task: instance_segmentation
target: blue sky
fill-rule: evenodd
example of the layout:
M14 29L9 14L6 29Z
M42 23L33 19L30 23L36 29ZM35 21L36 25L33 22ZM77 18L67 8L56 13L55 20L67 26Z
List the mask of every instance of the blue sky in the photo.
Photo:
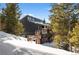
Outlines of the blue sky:
M20 3L19 6L22 14L21 18L28 14L41 19L44 20L45 18L46 22L49 22L48 17L49 19L50 12L49 11L51 7L51 4L49 3ZM5 4L0 4L0 8L6 7L5 6Z

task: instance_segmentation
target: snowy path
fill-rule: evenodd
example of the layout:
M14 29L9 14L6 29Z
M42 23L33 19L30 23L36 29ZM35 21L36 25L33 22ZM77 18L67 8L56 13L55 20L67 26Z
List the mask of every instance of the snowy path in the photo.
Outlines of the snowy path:
M9 34L2 32L0 32L0 55L71 55L76 53L74 53L63 50L58 49L45 46L44 46L40 44L35 44L35 42L28 42L26 38L21 37Z

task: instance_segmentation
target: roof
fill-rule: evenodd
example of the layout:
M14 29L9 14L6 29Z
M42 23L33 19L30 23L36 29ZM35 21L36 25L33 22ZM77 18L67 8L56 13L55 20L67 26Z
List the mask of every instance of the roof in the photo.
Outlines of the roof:
M40 22L44 22L44 20L34 17L35 16L26 15L26 17L31 17L32 18L31 21ZM33 20L32 21L32 19L33 19Z
M33 16L27 15L23 18L22 19L26 18L28 21L33 23L42 25L47 26L49 25L46 23L45 24L45 20L40 19Z
M49 24L45 23L37 22L33 22L33 23L42 25L47 26L49 26Z

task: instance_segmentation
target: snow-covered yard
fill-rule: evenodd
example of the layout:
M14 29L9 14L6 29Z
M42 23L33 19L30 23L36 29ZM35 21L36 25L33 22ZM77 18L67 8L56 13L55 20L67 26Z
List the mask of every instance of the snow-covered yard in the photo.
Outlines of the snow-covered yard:
M74 53L63 50L50 47L39 44L35 44L35 42L31 41L27 41L27 38L25 38L18 36L13 35L0 31L0 55L74 55L72 54L76 55L76 53Z

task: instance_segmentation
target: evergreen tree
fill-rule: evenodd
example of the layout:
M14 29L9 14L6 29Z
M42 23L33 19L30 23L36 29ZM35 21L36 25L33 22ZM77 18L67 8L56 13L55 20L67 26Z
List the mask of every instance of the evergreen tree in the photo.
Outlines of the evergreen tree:
M72 27L73 29L70 33L70 41L71 45L75 47L75 48L79 47L79 16L78 18L79 12L79 4L75 4L74 14L73 19L76 19L72 21L71 22L73 26Z
M19 21L20 15L21 15L18 4L15 3L8 3L8 4L6 4L6 8L1 11L4 11L2 13L3 14L6 21L6 29L4 30L9 33L16 34L19 35L19 33L22 33L23 27L22 27L22 24L20 24L20 21ZM20 30L17 30L17 29L20 29ZM16 27L18 28L16 29ZM20 28L21 28L21 29ZM17 33L16 32L17 32Z
M70 37L71 35L70 41L71 45L75 47L76 48L78 48L79 46L79 23L76 23L76 24L72 31Z
M5 17L1 12L1 17L0 15L1 21L1 30L4 31L5 31L6 26L6 22Z
M21 35L19 34L23 33L24 30L23 27L22 23L18 22L15 27L14 31L16 34L17 35Z
M0 10L0 31L1 29L1 8Z
M3 16L2 11L1 9L0 16L0 30L4 31L6 23L4 15Z
M59 46L63 43L61 42L68 43L67 37L69 30L69 24L71 12L70 13L70 8L72 4L55 4L50 11L51 13L51 14L50 18L52 31L54 32L54 40L57 44L58 47L61 47Z
M76 24L79 17L78 18L79 12L79 7L78 6L79 4L73 4L71 11L71 19L70 26L71 24L70 29L72 31Z
M1 12L0 14L0 31L1 29Z

